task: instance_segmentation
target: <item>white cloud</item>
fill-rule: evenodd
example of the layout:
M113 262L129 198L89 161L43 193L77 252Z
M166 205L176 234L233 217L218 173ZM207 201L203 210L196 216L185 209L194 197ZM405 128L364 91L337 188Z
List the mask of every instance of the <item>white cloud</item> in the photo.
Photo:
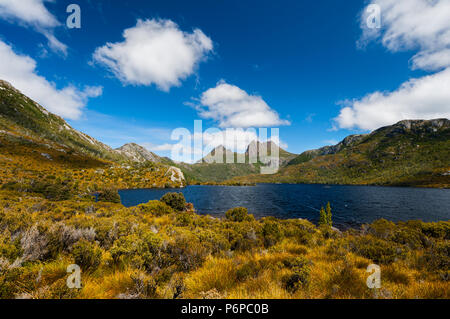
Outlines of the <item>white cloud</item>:
M228 84L221 80L215 88L211 88L203 93L200 99L200 105L196 107L201 117L216 120L221 128L232 127L242 128L255 127L271 127L285 125L290 125L289 121L280 119L278 113L274 110L263 100L261 96L251 95L236 86Z
M108 43L104 46L97 48L93 56L95 61L105 66L117 76L124 84L143 85L148 86L154 84L163 91L167 91L174 86L180 86L182 81L194 73L196 67L213 48L212 40L199 29L195 29L192 33L183 32L172 20L153 20L138 20L137 25L124 31L123 36L125 41L116 43Z
M51 49L64 55L67 55L67 46L58 40L54 35L54 28L61 25L58 21L55 16L50 13L45 6L43 2L53 2L53 0L0 0L0 17L9 21L18 23L25 26L29 26L45 36Z
M347 101L345 106L340 112L339 116L335 119L340 128L347 128L349 129L357 127L364 130L372 130L385 125L389 125L405 119L421 119L450 118L450 68L438 73L420 78L411 80L405 83L397 90L393 92L377 92L370 94L359 100Z
M419 69L438 70L450 66L450 2L446 0L372 0L371 3L379 5L381 10L381 29L369 29L366 22L369 13L364 11L361 18L361 25L363 33L359 43L366 43L369 41L380 39L382 44L388 49L393 52L408 50L417 50L418 52L412 59L412 67Z
M71 85L61 89L57 89L55 84L50 82L43 77L37 74L36 67L36 61L28 56L16 54L11 46L1 41L0 42L0 72L0 79L6 80L23 93L43 106L49 111L69 119L75 119L79 118L89 98L101 96L102 92L102 87L85 87L84 90L79 90Z
M344 106L334 120L338 128L371 130L386 125L390 125L398 121L406 119L427 119L445 117L450 118L450 0L374 0L370 3L378 4L381 9L381 29L369 29L366 24L368 14L364 11L361 16L361 26L363 31L359 44L364 45L373 40L380 40L383 46L392 52L413 50L418 52L411 58L411 68L415 70L419 69L436 73L418 78L411 79L404 83L395 92L377 92L371 93L362 98L344 102Z

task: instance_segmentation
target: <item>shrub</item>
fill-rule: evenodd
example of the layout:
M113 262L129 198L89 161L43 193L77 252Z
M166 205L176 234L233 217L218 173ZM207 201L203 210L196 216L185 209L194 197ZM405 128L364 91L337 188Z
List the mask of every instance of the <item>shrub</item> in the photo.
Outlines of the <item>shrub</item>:
M166 193L160 200L172 208L176 211L182 211L184 210L186 205L186 201L184 195L181 193Z
M98 201L105 202L120 203L121 201L121 199L117 189L111 188L107 188L102 190L98 193L98 198L97 196Z
M179 213L176 217L176 219L177 225L178 225L182 227L186 227L190 225L192 223L193 219L193 218L192 214L185 212L180 214Z
M69 181L62 181L58 180L50 182L43 180L37 181L31 181L29 188L29 192L41 194L47 199L57 201L67 200L73 196L73 191Z
M176 236L175 241L168 244L167 248L167 252L170 257L171 263L176 265L179 270L183 271L188 272L195 269L201 265L207 257L208 253L207 249L202 245L196 237L191 234L183 234Z
M358 275L358 273L347 260L344 260L343 266L340 266L333 270L328 283L329 288L328 288L330 295L327 296L327 298L367 298L371 290L367 286L365 280Z
M228 251L231 247L229 242L225 236L221 233L216 232L209 230L205 230L200 232L199 231L198 237L200 241L206 248L213 253L218 253L222 251Z
M424 266L431 271L438 272L445 271L449 271L450 267L450 242L444 242L442 243L438 243L426 251L423 257Z
M238 281L244 281L249 278L252 277L256 277L260 271L261 270L261 266L260 265L257 261L251 260L250 261L239 266L236 271L236 277Z
M264 243L266 247L269 247L275 244L282 238L283 234L282 235L282 230L279 223L276 221L270 220L268 220L264 222L262 230L264 239Z
M93 271L97 269L101 262L102 252L100 248L96 244L89 242L85 240L82 240L73 246L72 253L74 257L75 263L79 266L84 270L89 270Z
M156 294L157 286L155 280L141 271L136 271L130 275L133 282L133 287L131 291L127 297L130 298L155 298Z
M422 230L424 234L430 237L443 239L448 240L450 239L450 222L448 221L445 222L443 221L435 223L423 223L422 226Z
M226 218L231 221L236 222L250 221L254 219L253 216L248 214L248 209L244 207L236 207L238 208L233 208L227 211L226 214Z
M174 212L172 208L167 205L166 203L159 201L149 201L148 203L144 204L140 204L138 207L142 213L150 213L154 215L159 217L161 216L170 214Z
M376 263L388 264L394 262L398 258L403 257L405 251L402 247L393 242L390 242L383 240L370 236L366 236L362 237L357 237L349 241L349 250L359 255L369 259Z
M31 262L39 260L44 260L48 257L49 249L48 245L49 241L48 237L44 230L44 228L38 225L34 225L24 233L20 241L23 253L22 257L24 262L30 261Z
M302 286L306 286L309 284L310 276L310 261L301 255L300 257L289 258L282 263L291 270L291 273L283 277L283 282L285 289L292 293L296 291Z

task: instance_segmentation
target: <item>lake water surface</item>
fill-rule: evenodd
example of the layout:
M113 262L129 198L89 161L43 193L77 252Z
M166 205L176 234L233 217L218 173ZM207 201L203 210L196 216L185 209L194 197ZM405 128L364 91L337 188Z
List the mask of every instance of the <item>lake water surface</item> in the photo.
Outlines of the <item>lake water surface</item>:
M199 214L207 214L217 217L223 217L225 212L231 208L240 206L247 207L250 213L257 218L272 216L283 219L302 218L317 222L320 208L330 201L332 207L334 225L343 228L353 227L382 218L394 221L421 220L428 222L446 220L450 220L450 190L446 189L405 188L395 187L359 186L346 186L274 184L261 184L247 187L235 186L189 186L183 189L149 189L123 190L119 192L124 205L128 207L136 205L160 198L167 192L182 192L188 202L192 202Z

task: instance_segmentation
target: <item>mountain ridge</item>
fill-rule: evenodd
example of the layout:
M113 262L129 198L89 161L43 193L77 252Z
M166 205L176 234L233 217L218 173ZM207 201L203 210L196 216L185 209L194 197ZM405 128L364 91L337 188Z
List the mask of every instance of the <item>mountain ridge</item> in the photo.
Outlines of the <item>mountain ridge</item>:
M402 120L392 125L381 127L368 134L356 135L351 135L342 140L338 144L304 152L294 159L285 167L281 168L278 173L270 176L254 175L232 179L226 182L235 183L239 182L252 183L260 182L305 183L377 185L417 186L422 187L450 187L450 119L441 118L429 120Z

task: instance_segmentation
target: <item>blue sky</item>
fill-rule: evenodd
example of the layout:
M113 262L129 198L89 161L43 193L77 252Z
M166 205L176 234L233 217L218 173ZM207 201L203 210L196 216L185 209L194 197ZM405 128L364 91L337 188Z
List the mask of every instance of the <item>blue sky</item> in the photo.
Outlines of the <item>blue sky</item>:
M14 7L13 0L1 0L0 8L0 53L20 67L0 67L0 77L11 82L49 109L65 117L72 126L113 147L129 142L142 144L161 155L171 154L164 145L172 143L170 136L172 129L183 127L193 130L194 119L204 119L203 127L235 127L246 126L279 127L281 141L294 153L334 143L348 135L368 131L379 126L391 124L404 118L449 117L450 101L448 93L450 56L449 38L440 37L443 31L450 33L450 25L443 16L442 23L432 30L415 17L447 10L449 6L446 0L432 6L423 0L399 1L386 0L372 1L381 7L381 28L376 30L367 29L364 25L367 2L354 0L340 1L229 1L137 1L101 1L75 0L65 1L23 0L31 4L26 8ZM65 24L67 16L66 7L73 2L81 7L81 29L68 29ZM155 57L135 53L143 42L163 54ZM401 15L382 19L394 2ZM32 87L26 80L28 72L33 74L36 85ZM424 89L434 83L440 84L432 94ZM173 37L160 35L169 29L173 32ZM404 20L413 25L403 31ZM125 29L130 29L130 38L124 39ZM410 31L421 28L427 31L415 34ZM229 110L234 108L238 110L230 116ZM426 101L415 104L418 98Z

